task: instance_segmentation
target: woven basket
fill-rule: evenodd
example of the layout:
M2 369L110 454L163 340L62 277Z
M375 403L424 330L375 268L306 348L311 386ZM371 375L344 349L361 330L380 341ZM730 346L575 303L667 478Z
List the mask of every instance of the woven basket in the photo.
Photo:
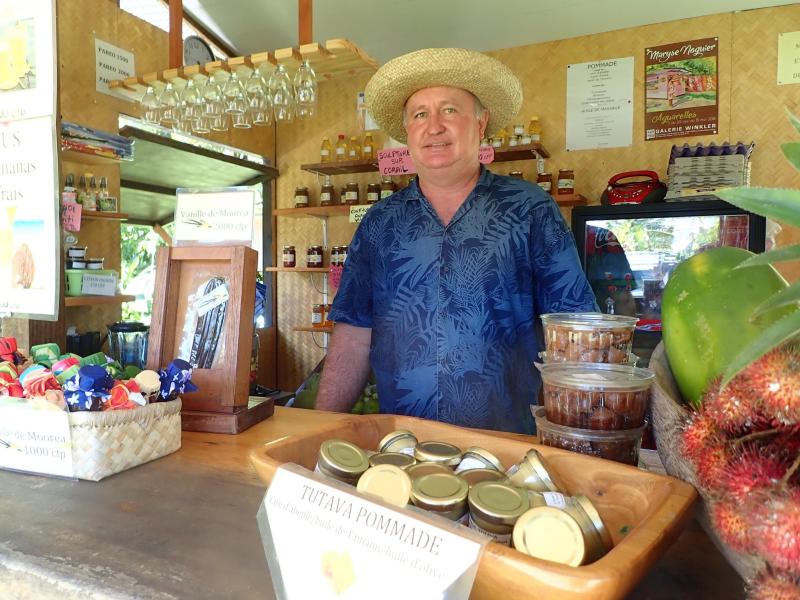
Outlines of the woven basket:
M765 563L757 557L741 553L730 548L719 538L711 522L708 509L711 500L707 492L697 484L694 469L690 463L683 457L680 445L681 431L691 413L681 401L681 396L668 363L663 343L658 344L652 355L649 366L656 374L651 397L651 419L658 452L667 473L692 485L697 489L702 501L698 505L697 520L719 550L742 578L747 579L753 576L764 567Z
M94 481L98 481L108 476L169 454L179 449L181 445L181 399L166 402L155 403L133 409L96 412L69 412L74 472L77 478Z

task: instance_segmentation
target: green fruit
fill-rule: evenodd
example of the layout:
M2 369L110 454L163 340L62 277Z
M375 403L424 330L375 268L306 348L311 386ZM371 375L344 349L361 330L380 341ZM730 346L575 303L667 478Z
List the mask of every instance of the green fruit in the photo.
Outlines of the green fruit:
M376 414L380 412L380 407L377 398L373 399L370 399L364 402L364 414Z
M355 402L350 412L353 414L363 414L364 410L364 401L360 399Z
M753 309L774 294L787 287L787 283L773 267L765 265L735 269L737 265L754 254L746 250L730 247L717 247L698 254L682 262L674 269L664 290L662 304L663 338L669 363L683 398L697 408L711 381L720 376L732 359L770 324L796 309L792 307L771 311L751 321Z

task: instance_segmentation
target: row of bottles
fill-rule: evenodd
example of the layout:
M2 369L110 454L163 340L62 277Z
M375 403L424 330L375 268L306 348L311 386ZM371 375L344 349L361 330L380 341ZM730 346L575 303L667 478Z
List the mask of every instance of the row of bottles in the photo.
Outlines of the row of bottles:
M512 147L542 142L541 135L541 125L538 116L532 116L527 127L521 124L517 124L510 128L511 133L508 133L504 127L498 131L492 136L481 141L482 145L488 145L498 149L508 147Z
M384 177L380 183L369 183L366 187L366 194L363 195L357 182L350 182L341 188L338 197L331 178L328 174L320 188L319 197L319 206L328 206L340 204L354 205L363 204L372 204L393 194L398 188L397 184L389 177ZM300 186L295 189L294 198L294 208L305 208L311 205L310 193L308 187Z
M66 175L62 196L62 201L74 201L83 206L83 210L92 211L102 210L102 206L105 200L109 199L107 178L104 176L100 177L99 186L96 178L92 173L88 173L80 175L77 189L75 186L75 175L71 173Z
M332 145L330 140L327 136L323 137L320 149L320 161L324 163L335 161L368 160L375 160L376 153L375 148L375 144L371 132L366 132L362 141L357 136L351 136L348 143L344 133L339 133L335 145Z

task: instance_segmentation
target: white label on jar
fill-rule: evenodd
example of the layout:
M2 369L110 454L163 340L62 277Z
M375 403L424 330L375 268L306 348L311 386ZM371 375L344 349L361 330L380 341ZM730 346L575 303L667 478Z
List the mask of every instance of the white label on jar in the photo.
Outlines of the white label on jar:
M514 475L519 469L519 464L515 464L508 468L506 472L507 475L510 476Z
M320 153L321 156L329 156L329 150L325 149L322 149Z
M358 196L358 192L354 191L347 191L345 195L346 200L349 201L357 200Z
M530 134L532 142L539 142L540 140L540 134L536 133L532 133Z
M317 312L316 310L312 309L312 317L311 321L313 325L317 325L322 324L323 320L321 312Z
M522 144L525 145L531 144L532 140L530 136L530 135L526 135L528 134L522 136L521 141Z
M566 499L564 495L558 492L542 492L542 495L547 505L555 508L564 509L566 506Z
M509 140L508 144L510 147L513 146L517 146L518 144L518 139L515 137L511 137Z
M545 192L550 193L552 188L552 185L550 181L544 181L540 182L536 182Z
M483 461L469 456L462 459L455 469L455 474L467 470L481 468L487 468L487 464Z
M497 148L498 148L502 147L502 143L501 140L493 140L492 143L492 147Z
M294 198L295 205L299 205L298 204L306 206L308 205L308 196L296 195Z
M284 252L283 253L283 261L286 262L294 262L295 260L295 254L291 252L287 251L286 251Z
M355 150L354 149L349 151L349 157L354 158L358 157L357 156L357 154Z
M331 193L329 192L322 192L320 195L320 202L329 202L331 199Z
M514 135L516 136L520 136L524 134L524 129L522 125L518 125L514 126Z
M559 178L558 181L558 188L561 189L573 189L574 187L574 179L565 179Z
M468 527L491 538L496 542L509 546L512 538L512 533L504 534L493 533L484 529L474 521L470 513L468 513Z
M367 194L367 198L369 202L376 202L379 198L379 193L375 192L370 192Z
M364 146L363 149L363 154L367 155L371 153L372 151L372 147L370 146Z
M392 195L394 193L390 190L382 190L380 193L380 198L383 199L388 197Z
M336 155L339 156L344 157L345 155L345 149L343 148L338 147L336 150Z

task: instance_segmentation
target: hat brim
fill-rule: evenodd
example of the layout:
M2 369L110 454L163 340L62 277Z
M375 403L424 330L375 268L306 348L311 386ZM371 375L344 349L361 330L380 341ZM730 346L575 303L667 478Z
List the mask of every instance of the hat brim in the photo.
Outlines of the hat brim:
M365 101L372 117L391 137L403 143L408 140L403 122L403 112L407 99L417 91L426 87L445 86L460 88L471 92L489 112L487 135L496 131L505 125L518 114L522 103L522 84L509 68L498 60L477 52L456 48L434 48L416 51L393 59L381 67L372 77L365 88Z

